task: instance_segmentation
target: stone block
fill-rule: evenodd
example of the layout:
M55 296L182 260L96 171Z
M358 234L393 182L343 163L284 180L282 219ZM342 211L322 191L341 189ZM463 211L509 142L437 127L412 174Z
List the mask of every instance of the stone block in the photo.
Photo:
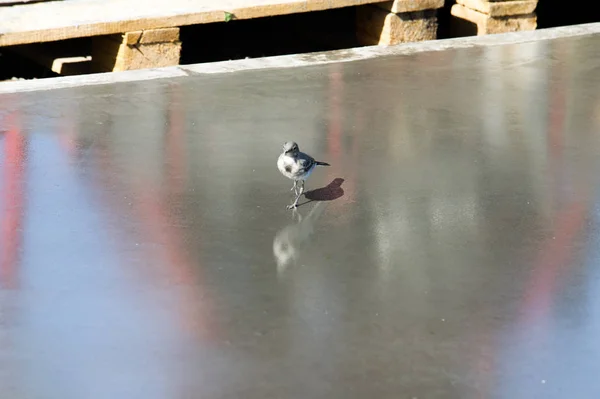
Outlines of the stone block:
M386 11L377 6L365 6L359 7L357 11L357 37L360 43L364 45L393 45L408 42L412 42L436 39L438 26L436 12L435 10L431 10L401 13L398 14Z
M494 17L469 8L459 4L454 4L451 9L451 15L456 18L476 24L477 28L477 35L525 31L535 30L537 27L537 18L535 13L525 15Z

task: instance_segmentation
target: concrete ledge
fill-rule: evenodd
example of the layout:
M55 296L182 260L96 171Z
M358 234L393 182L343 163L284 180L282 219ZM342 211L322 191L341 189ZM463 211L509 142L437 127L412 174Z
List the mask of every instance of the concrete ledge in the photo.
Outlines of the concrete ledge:
M504 45L596 34L600 34L600 23L593 23L580 25L500 34L400 44L395 46L383 47L376 46L327 52L271 57L171 67L143 70L73 76L24 81L11 81L0 83L0 93L11 93L46 90L93 85L140 81L187 76L191 75L227 73L241 71L274 68L287 68L305 66L313 66L334 63L371 59L384 56L406 55L423 52L448 50L449 49Z

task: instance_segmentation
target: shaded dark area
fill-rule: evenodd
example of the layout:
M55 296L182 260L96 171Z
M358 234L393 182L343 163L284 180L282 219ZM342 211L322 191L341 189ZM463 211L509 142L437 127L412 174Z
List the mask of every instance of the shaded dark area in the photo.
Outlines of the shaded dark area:
M55 77L60 76L47 68L38 64L31 60L21 56L12 51L10 47L0 48L0 81L6 80L10 80L14 78L30 79L41 78Z
M438 26L438 39L443 39L452 37L451 25L451 18L453 18L450 13L451 8L454 3L455 5L455 0L445 0L444 6L437 10Z
M181 27L181 37L183 42L181 64L185 64L270 56L313 52L358 47L355 31L355 6L346 8L246 20L234 20L224 23L218 23Z
M477 24L467 20L456 18L455 17L449 27L444 27L444 29L449 28L449 35L445 38L459 37L463 37L476 36L478 32Z
M542 0L538 2L536 10L538 24L538 28L547 28L596 22L600 22L600 7L597 1L583 1L569 2L557 0Z

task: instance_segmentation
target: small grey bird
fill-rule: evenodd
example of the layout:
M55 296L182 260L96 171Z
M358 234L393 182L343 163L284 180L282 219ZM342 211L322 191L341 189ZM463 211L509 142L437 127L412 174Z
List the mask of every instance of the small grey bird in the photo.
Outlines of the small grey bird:
M300 152L297 143L290 141L283 144L283 151L279 157L277 163L279 171L286 177L294 181L292 189L295 193L296 197L293 204L287 206L287 209L296 209L300 197L304 192L304 185L305 181L310 175L316 166L331 166L327 163L317 161L307 154Z

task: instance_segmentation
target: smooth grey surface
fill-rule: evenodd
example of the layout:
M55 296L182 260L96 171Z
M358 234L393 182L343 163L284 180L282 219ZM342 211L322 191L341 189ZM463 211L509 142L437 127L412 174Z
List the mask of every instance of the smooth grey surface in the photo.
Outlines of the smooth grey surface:
M0 397L28 399L235 398L600 398L600 286L598 198L600 191L600 35L525 44L453 50L295 69L255 71L0 96ZM279 174L275 162L284 140L297 140L301 149L333 166L315 171L307 183L309 201L294 214L284 208L291 201L290 182Z

